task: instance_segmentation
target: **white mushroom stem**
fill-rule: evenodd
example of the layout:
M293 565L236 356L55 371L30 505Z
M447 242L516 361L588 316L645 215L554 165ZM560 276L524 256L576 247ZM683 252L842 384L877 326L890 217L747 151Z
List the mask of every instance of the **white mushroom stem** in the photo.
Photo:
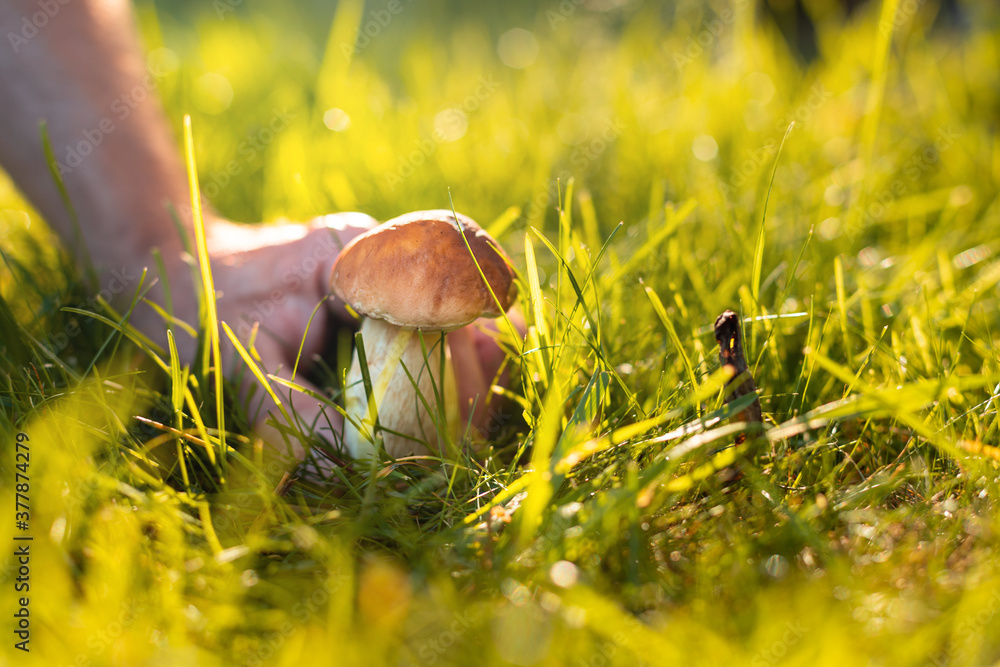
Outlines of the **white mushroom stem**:
M346 413L361 425L361 430L345 419L344 446L354 458L363 459L374 456L375 450L373 430L376 410L386 452L394 458L415 454L440 454L445 444L439 431L454 439L458 424L457 388L447 345L443 345L445 357L444 382L440 379L442 336L437 332L421 334L417 331L396 326L379 319L364 318L361 331L372 388L373 410L366 394L358 354L355 350L347 378ZM403 369L403 364L409 372L410 378Z

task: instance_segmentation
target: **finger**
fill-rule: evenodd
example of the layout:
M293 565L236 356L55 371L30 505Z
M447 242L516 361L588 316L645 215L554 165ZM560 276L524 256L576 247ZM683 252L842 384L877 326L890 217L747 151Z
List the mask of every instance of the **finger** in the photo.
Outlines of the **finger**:
M240 282L229 286L235 295L254 294L264 288L276 286L287 292L304 290L319 294L326 294L329 270L342 248L354 238L377 223L372 217L358 213L325 215L306 224L246 225L219 225L225 230L216 232L213 253L213 268L218 264L227 268L241 271Z
M319 229L327 229L340 241L339 246L346 245L354 236L376 225L377 221L366 214L355 212L345 212L316 217L305 224L297 222L284 222L260 224L235 223L219 219L206 227L208 247L213 254L232 254L285 245L300 240L312 230Z
M501 328L506 332L510 330L501 318L481 318L472 325L474 329L473 337L478 355L488 377L493 378L496 374L506 359L506 354L497 341ZM527 330L523 315L517 307L513 307L507 312L506 317L517 332L518 336L522 341ZM499 384L506 386L506 377Z
M448 333L447 340L454 370L459 401L459 414L463 425L469 424L477 430L482 424L486 408L485 404L488 399L492 375L487 377L482 361L477 352L475 341L476 331L473 324Z
M304 462L308 462L310 472L327 478L335 463L317 445L321 439L332 445L323 449L335 449L342 440L343 424L341 416L317 397L324 395L321 389L298 374L294 378L283 347L276 341L264 340L257 348L260 369L267 379L270 392L265 389L252 374L245 375L241 393L256 432L264 442L263 453L264 469L270 474L276 471L294 471ZM295 389L275 380L267 375L272 375L295 385Z
M493 398L491 387L494 382L501 386L507 386L509 378L506 369L501 371L507 355L497 342L500 319L481 318L468 326L450 333L448 338L460 404L460 413L463 423L471 423L481 437L489 437L494 421L500 417L500 411L491 402ZM506 316L522 338L527 327L519 309L514 308Z
M314 310L328 295L328 281L332 265L344 245L375 223L374 219L362 214L338 214L323 217L305 225L285 225L286 230L297 232L297 236L281 233L278 225L270 236L281 241L273 245L263 245L247 251L219 257L215 267L217 291L221 293L219 308L242 338L246 338L255 323L259 324L261 333L281 339L287 351L294 354L302 342L304 327L310 323L302 351L307 359L323 347L330 313L342 324L356 326L356 322L340 304L332 310L325 308L314 315Z

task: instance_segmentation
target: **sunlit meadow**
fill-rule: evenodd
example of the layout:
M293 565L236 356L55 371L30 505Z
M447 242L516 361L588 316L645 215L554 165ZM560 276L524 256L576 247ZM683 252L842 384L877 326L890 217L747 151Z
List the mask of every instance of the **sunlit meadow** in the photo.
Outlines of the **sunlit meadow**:
M1000 253L1000 31L996 6L970 1L942 9L936 0L871 3L846 16L841 3L805 2L815 26L815 59L797 54L769 14L744 1L671 4L625 0L524 3L386 2L163 2L136 3L150 66L181 145L183 115L190 113L202 192L221 214L248 224L358 209L383 220L408 211L452 206L480 221L508 250L520 274L520 306L530 327L525 342L506 335L512 380L497 408L487 447L429 466L383 464L379 475L348 467L326 487L297 482L281 499L256 468L254 443L242 407L228 393L224 458L211 377L159 364L122 333L126 317L95 300L46 227L5 178L0 183L3 472L0 570L3 665L521 664L980 665L1000 660L997 413ZM735 449L711 324L726 307L741 311L765 418L764 432ZM31 653L15 650L15 438L19 431L31 438ZM343 332L316 373L336 405L352 333ZM729 484L716 472L735 462L742 477Z

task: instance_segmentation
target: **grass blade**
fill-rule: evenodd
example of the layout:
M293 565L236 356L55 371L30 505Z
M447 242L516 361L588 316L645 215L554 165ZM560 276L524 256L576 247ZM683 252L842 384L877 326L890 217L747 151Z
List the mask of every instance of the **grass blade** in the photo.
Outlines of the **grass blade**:
M643 289L653 306L654 310L662 323L683 364L686 371L693 390L697 390L698 384L694 369L673 324L668 315L659 297L650 287L643 285Z
M756 317L761 309L760 298L760 288L764 254L766 214L777 168L783 148L794 126L794 120L788 126L776 153L769 182L755 244L754 259L752 268L751 287L752 302L750 305L751 311L750 315L752 319ZM751 349L757 349L756 340L757 328L751 325Z
M191 197L193 222L198 260L200 268L203 298L205 309L202 330L208 332L209 340L209 347L203 357L203 377L208 377L210 368L209 351L211 355L211 366L214 370L214 383L217 425L220 434L221 468L219 472L221 479L226 480L226 443L225 416L223 388L224 384L220 343L219 325L214 284L208 252L206 231L204 222L194 149L192 125L190 115L184 115L184 136L188 181ZM230 333L230 338L236 338Z

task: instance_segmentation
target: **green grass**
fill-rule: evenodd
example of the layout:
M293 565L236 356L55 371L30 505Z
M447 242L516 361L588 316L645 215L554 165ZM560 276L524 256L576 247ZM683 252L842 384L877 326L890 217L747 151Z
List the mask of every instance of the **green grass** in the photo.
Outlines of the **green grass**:
M744 5L699 54L692 47L717 16L693 4L671 12L631 2L605 12L570 3L515 7L514 20L439 3L411 4L348 62L339 44L375 9L344 3L336 16L307 4L281 12L245 2L219 19L214 10L141 3L140 22L177 137L189 113L201 189L225 216L250 222L360 209L382 219L415 209L456 207L494 232L516 261L529 333L523 344L510 338L513 408L496 419L484 454L451 456L439 467L385 466L379 476L345 467L327 488L298 483L285 498L274 497L229 382L219 395L205 362L184 370L173 353L124 336L126 317L91 299L83 278L7 180L0 182L4 266L0 276L4 507L14 507L13 433L28 432L32 449L32 653L15 652L8 632L1 653L10 664L399 664L795 664L978 665L1000 660L998 496L998 283L1000 39L996 10L968 2L968 32L931 24L939 6L899 2L891 36L879 30L880 4L845 20L837 4L814 3L821 60L803 66L768 22L755 23ZM739 452L732 448L711 324L725 307L746 313L747 350L765 413L765 433ZM15 611L10 557L0 560L4 615ZM516 26L532 31L539 49L532 65L515 69L533 50L505 33ZM343 352L322 373L334 404ZM714 472L736 460L743 478L726 486ZM9 513L0 524L0 545L13 545Z

